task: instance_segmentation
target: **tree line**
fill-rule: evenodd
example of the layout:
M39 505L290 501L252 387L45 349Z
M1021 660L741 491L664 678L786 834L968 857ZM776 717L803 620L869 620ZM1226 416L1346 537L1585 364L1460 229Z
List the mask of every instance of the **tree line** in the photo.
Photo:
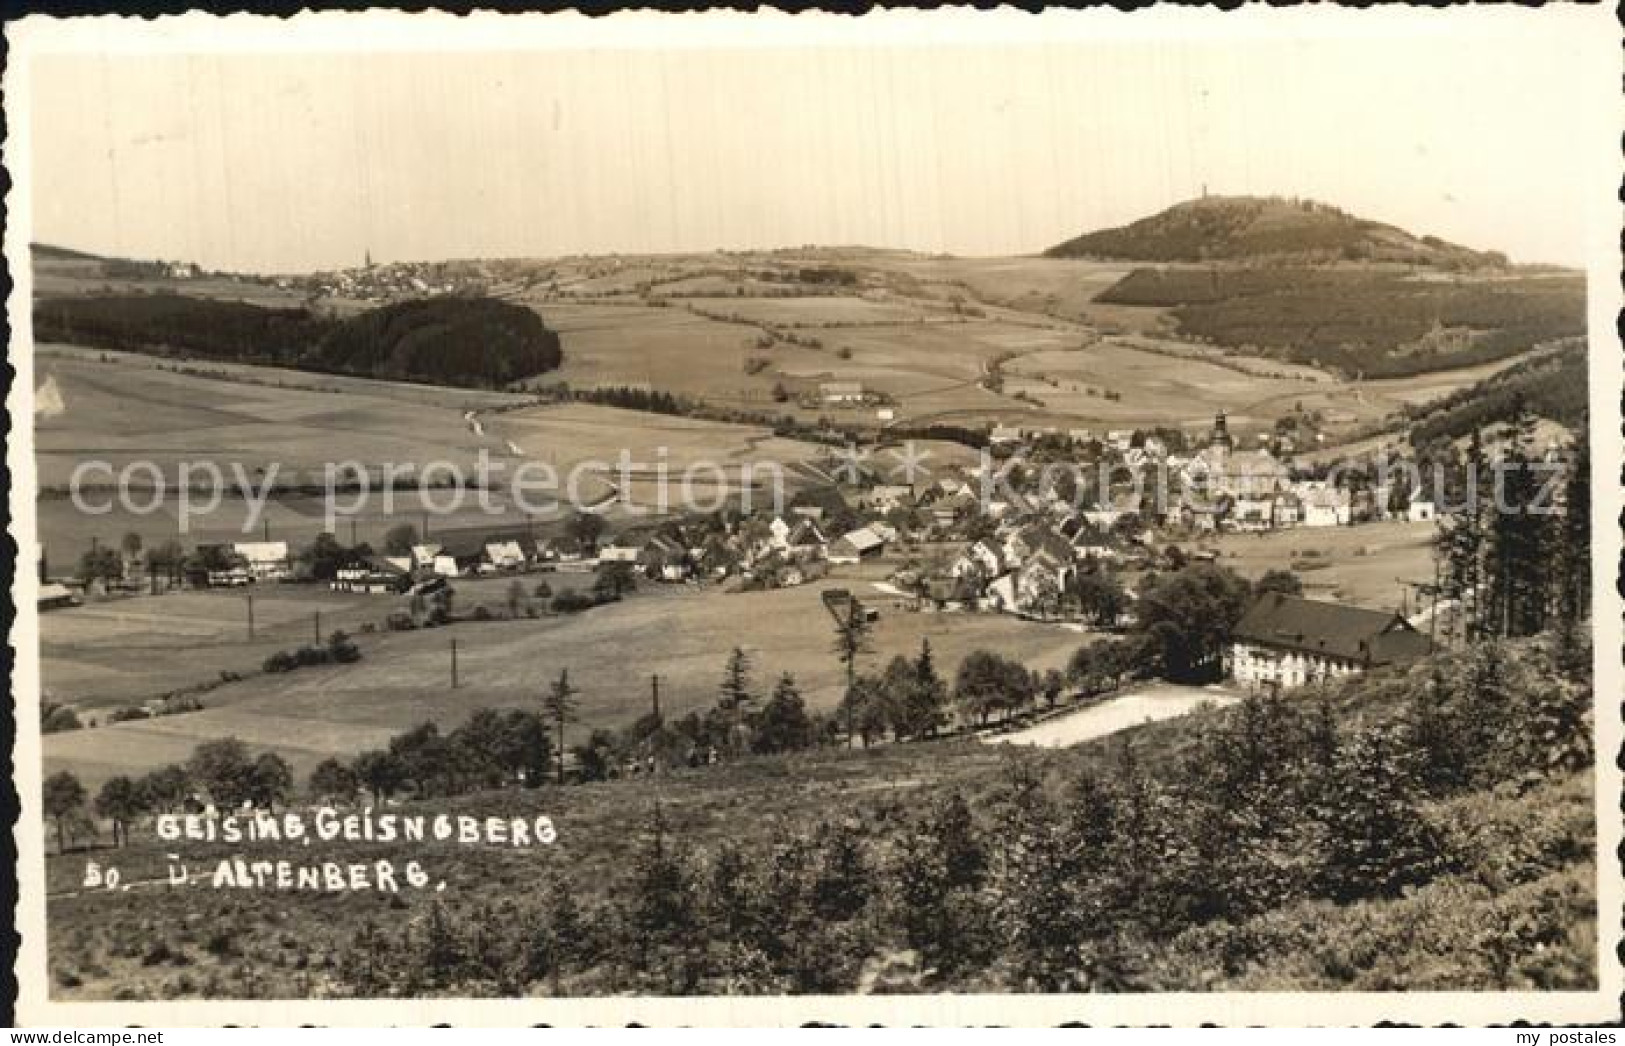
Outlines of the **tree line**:
M1441 522L1436 544L1440 565L1440 596L1454 604L1452 633L1468 643L1487 637L1529 636L1552 628L1573 647L1576 632L1591 613L1591 526L1590 447L1583 421L1577 439L1559 460L1549 460L1535 444L1535 418L1520 395L1514 397L1510 436L1493 457L1475 429L1462 463L1462 503Z

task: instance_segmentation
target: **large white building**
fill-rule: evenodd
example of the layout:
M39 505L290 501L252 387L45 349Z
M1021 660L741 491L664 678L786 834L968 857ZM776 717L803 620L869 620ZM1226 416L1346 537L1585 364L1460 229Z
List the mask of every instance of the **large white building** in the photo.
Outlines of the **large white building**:
M1232 641L1226 656L1227 673L1239 683L1252 688L1277 687L1288 689L1339 677L1382 665L1411 661L1429 652L1431 642L1398 614L1270 592L1257 599L1232 631Z

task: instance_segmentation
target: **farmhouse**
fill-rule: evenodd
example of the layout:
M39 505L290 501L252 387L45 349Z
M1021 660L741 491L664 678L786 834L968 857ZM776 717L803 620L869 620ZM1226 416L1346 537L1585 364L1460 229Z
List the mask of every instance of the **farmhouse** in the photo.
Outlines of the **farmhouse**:
M1226 657L1228 671L1238 683L1253 687L1292 688L1384 665L1409 662L1428 653L1431 643L1399 614L1313 600L1274 592L1265 594L1250 607L1232 631L1232 642Z
M785 536L780 547L790 558L799 560L824 558L828 542L822 531L813 520L802 519Z
M827 558L831 564L853 564L878 556L884 551L885 541L880 534L870 527L863 527L845 534L829 547Z
M491 572L520 569L526 565L527 558L518 540L487 541L484 545L482 561L480 565L481 572Z
M404 592L411 586L409 573L389 558L375 556L338 568L330 588L339 591L354 592L370 594L395 594Z
M258 542L236 542L231 549L244 560L248 573L257 580L285 580L289 574L289 549L286 541L262 541Z
M656 534L649 539L640 552L638 563L650 577L669 582L686 581L692 574L691 552L676 538L662 534Z
M455 577L473 573L478 570L485 558L486 538L482 535L455 532L443 537L439 545L430 547L435 549L430 568L433 574L444 577Z
M1347 490L1320 484L1308 487L1300 492L1302 507L1302 525L1308 527L1346 526L1352 522L1352 500Z
M634 538L624 536L600 547L598 559L602 562L613 562L636 563L641 555L642 547Z
M976 541L950 565L950 576L956 579L974 575L984 579L996 577L1004 570L1002 556L986 541Z

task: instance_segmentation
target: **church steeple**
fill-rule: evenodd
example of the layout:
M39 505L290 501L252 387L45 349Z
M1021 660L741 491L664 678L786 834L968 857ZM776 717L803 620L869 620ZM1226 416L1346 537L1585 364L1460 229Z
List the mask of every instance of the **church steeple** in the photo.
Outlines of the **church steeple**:
M1225 413L1221 410L1216 415L1210 441L1210 445L1233 450L1234 441L1227 427L1227 421Z

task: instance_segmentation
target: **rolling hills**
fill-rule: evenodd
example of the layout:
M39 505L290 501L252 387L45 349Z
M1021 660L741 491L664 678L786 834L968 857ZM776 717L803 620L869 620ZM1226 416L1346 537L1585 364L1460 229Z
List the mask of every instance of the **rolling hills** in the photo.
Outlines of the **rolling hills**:
M1506 258L1495 252L1479 252L1429 236L1418 237L1398 227L1356 217L1323 202L1276 197L1214 196L1187 201L1125 226L1087 233L1050 248L1045 255L1056 258L1087 258L1149 262L1260 261L1326 262L1343 261L1393 262L1463 269L1506 266Z

